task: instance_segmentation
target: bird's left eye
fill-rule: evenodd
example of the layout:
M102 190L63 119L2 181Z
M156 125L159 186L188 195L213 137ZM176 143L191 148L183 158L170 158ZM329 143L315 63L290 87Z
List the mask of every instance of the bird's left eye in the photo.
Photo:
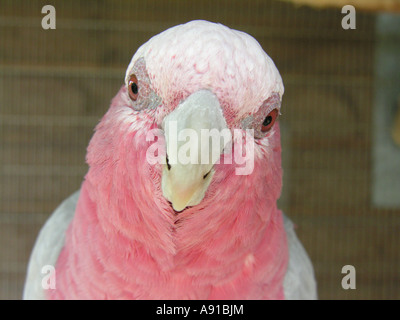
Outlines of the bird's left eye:
M268 132L273 126L279 113L278 110L279 109L273 109L266 117L263 122L262 124L261 131L265 133L266 132Z
M128 84L129 98L130 96L131 100L136 101L138 97L139 88L137 76L133 74L130 77Z

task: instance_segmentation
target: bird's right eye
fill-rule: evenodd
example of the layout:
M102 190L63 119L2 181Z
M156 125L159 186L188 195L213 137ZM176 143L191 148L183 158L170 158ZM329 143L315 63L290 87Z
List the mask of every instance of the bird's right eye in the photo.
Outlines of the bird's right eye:
M130 77L128 84L129 98L130 96L131 100L136 101L138 97L139 88L137 76L133 74Z

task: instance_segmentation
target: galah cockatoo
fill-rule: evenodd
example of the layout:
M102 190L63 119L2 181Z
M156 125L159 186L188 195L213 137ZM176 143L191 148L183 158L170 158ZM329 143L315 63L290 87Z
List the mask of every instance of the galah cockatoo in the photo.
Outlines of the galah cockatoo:
M298 299L315 299L317 295L313 268L306 252L296 236L292 223L277 207L282 181L280 133L278 118L284 89L281 77L273 62L253 37L220 24L203 21L193 21L169 29L153 37L137 50L126 71L125 82L97 127L87 149L88 171L80 190L64 201L55 211L41 230L31 255L24 292L24 299ZM207 137L204 133L214 132Z

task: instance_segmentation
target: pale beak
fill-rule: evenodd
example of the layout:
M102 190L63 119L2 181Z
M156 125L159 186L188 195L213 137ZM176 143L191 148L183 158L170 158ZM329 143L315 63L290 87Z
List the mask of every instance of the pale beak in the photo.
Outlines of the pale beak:
M231 142L230 132L227 126L217 97L210 90L199 90L181 102L177 108L164 118L162 126L165 135L167 156L167 163L163 165L162 180L162 191L165 198L171 202L175 211L181 211L187 207L197 205L202 201L214 175L213 165L218 161L225 146Z

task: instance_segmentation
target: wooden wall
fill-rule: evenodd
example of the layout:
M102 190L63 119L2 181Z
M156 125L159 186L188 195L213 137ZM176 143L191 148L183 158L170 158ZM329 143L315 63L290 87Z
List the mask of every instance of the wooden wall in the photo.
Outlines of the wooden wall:
M254 35L275 62L284 79L285 89L281 121L284 129L284 158L285 174L284 195L281 206L298 226L297 231L315 266L320 299L400 299L400 263L399 245L400 209L379 209L371 206L371 162L373 98L374 32L375 15L357 11L357 29L345 31L341 28L341 9L318 10L275 1L214 1L125 1L119 0L97 1L52 1L57 13L56 30L42 30L41 25L41 9L48 1L1 0L0 7L0 299L17 299L21 297L27 262L38 230L58 203L78 188L87 169L85 162L86 147L96 124L123 82L124 71L138 46L165 28L194 19L205 19L222 23ZM357 271L357 289L345 291L341 288L342 265L354 265Z
M280 0L293 3L299 6L310 6L316 8L341 8L346 5L352 5L358 9L371 11L378 12L400 12L400 0Z

